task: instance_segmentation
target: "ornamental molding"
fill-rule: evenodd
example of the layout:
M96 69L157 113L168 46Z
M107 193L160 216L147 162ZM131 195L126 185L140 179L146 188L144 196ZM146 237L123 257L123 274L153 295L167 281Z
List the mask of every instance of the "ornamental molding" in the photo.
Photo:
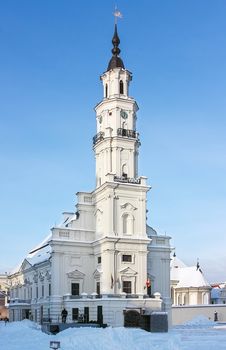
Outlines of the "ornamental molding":
M126 268L120 271L120 274L123 275L129 276L133 276L137 275L137 272L129 267L127 268Z
M93 275L95 279L99 279L101 274L104 272L102 270L97 268L94 272Z
M80 271L76 269L77 270L72 271L67 273L68 277L69 278L80 279L84 279L85 275L85 274Z
M132 204L128 202L122 205L121 206L122 209L126 209L130 211L132 211L133 209L133 211L138 209L132 205Z

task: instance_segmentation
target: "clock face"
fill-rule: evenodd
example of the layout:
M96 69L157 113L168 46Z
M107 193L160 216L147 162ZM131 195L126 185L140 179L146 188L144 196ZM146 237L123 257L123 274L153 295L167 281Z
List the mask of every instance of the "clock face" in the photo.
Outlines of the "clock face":
M121 109L120 114L123 119L127 119L128 117L128 115L126 111L122 110Z

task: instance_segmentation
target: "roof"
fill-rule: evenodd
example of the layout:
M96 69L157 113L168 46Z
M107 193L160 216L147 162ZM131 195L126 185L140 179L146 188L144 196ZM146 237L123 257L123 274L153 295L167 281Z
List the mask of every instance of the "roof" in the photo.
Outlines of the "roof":
M180 268L179 271L179 283L177 284L177 288L199 287L210 287L210 285L208 281L205 278L201 270L195 266L190 266L192 267L188 267Z
M31 265L29 266L33 266L37 264L45 261L49 259L51 255L51 248L48 242L49 242L50 238L51 238L51 234L50 234L39 244L33 249L29 253L23 261L18 264L15 268L10 271L10 275L12 275L18 272L19 272L22 267L22 265L26 263L26 261Z
M174 256L171 261L171 267L170 276L171 280L175 280L178 281L177 288L204 287L211 287L209 283L205 278L201 269L197 266L186 266L180 259L175 256Z

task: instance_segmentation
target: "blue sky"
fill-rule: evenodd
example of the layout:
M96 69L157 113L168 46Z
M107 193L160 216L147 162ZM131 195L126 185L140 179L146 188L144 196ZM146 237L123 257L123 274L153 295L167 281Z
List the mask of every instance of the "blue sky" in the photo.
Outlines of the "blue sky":
M0 229L1 241L0 270L7 270L23 259L26 254L49 233L49 229L60 220L61 212L74 210L76 191L92 191L95 185L95 170L92 146L92 136L96 133L94 107L102 99L102 87L98 77L106 70L111 54L111 40L113 32L113 20L114 1L95 1L9 0L0 3L0 162ZM148 196L149 222L159 233L172 235L172 246L176 247L177 256L189 264L196 264L197 257L209 281L226 281L226 136L226 0L211 1L207 0L155 0L131 1L119 0L118 7L124 15L119 24L121 56L127 69L134 73L130 93L137 101L140 108L138 115L138 129L141 139L139 174L148 176L152 188Z

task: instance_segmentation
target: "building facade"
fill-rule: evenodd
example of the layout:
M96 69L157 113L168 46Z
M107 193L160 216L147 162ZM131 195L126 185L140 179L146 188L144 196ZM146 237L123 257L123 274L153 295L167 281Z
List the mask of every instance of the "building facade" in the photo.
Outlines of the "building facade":
M8 278L7 273L0 273L0 320L8 319L9 315L8 310L8 305L9 287Z
M150 187L147 183L147 178L138 174L138 160L140 141L136 126L138 106L136 102L129 94L129 87L133 74L126 69L120 56L119 39L115 25L112 54L107 70L101 77L103 88L103 99L96 105L96 134L93 139L93 147L96 163L96 188L91 192L77 192L76 212L64 212L62 223L52 228L50 236L28 255L21 265L10 274L11 287L10 320L16 320L29 317L38 322L49 319L53 322L60 322L61 312L64 307L68 312L67 322L77 321L80 317L86 320L100 320L113 326L123 326L125 314L131 310L139 312L147 312L164 310L170 312L171 305L170 294L170 237L158 235L153 229L146 224L147 207L146 209L147 195Z

